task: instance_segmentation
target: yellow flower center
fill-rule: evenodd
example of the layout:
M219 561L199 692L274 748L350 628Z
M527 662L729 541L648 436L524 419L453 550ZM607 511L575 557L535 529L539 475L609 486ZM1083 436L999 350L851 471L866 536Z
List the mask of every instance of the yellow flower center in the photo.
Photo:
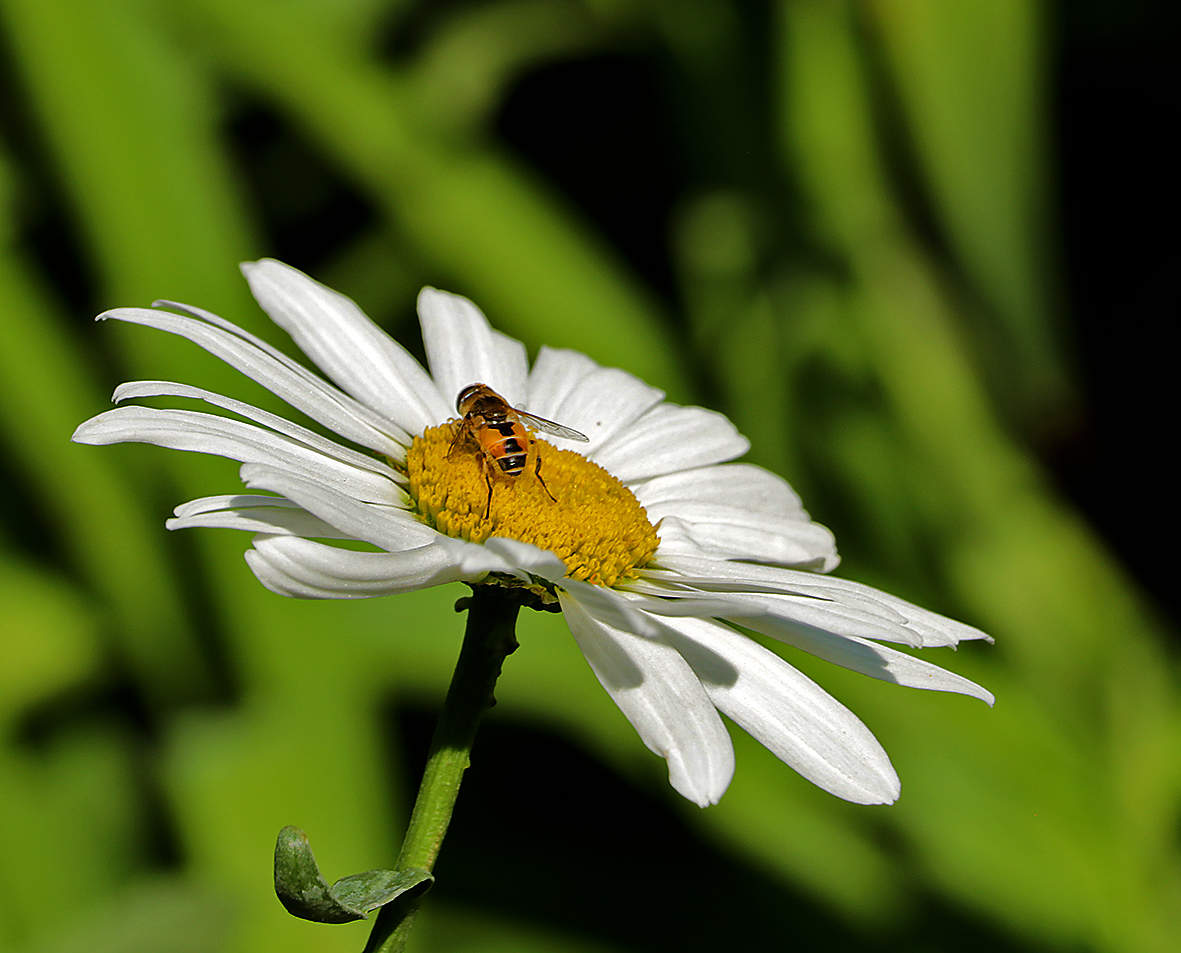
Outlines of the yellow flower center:
M451 421L429 429L414 439L406 457L409 496L415 501L420 518L442 534L478 543L494 536L514 538L554 553L565 563L569 577L608 587L647 563L653 556L660 541L641 504L622 482L578 453L560 449L542 440L532 440L524 470L515 476L506 474L469 439L462 439L451 449L460 421Z

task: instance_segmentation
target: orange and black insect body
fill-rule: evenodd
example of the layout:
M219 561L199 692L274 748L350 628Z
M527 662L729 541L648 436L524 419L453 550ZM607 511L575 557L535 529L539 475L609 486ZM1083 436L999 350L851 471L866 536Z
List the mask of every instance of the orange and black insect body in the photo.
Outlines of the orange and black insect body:
M479 457L488 489L484 519L489 517L492 494L492 463L500 474L514 479L525 471L533 441L523 421L544 432L570 439L586 441L587 437L579 432L513 407L487 385L476 383L463 388L457 397L456 410L463 417L449 448L448 456L465 440L473 442L480 452ZM541 460L539 454L535 458L534 472L547 495L556 502L541 476Z
M501 472L506 475L516 477L522 473L526 464L530 442L529 438L523 426L518 422L506 420L495 420L486 417L482 426L476 433L476 439L485 455L496 462Z

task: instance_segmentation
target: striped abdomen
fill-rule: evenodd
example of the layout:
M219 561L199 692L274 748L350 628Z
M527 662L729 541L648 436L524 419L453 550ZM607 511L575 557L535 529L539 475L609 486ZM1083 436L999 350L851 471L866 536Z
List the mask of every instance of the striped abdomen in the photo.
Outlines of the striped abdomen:
M476 436L481 448L486 455L495 462L499 471L509 476L518 476L523 472L526 465L529 442L529 437L524 427L518 422L506 419L494 421L485 420L476 432Z

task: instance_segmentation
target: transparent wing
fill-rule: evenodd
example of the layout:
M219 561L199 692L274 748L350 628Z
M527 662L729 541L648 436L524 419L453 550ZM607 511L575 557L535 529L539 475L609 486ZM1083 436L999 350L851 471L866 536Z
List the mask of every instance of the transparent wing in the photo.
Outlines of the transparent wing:
M551 435L584 442L589 442L589 438L582 433L571 428L566 427L555 422L529 413L517 408L512 408L522 421L537 430Z

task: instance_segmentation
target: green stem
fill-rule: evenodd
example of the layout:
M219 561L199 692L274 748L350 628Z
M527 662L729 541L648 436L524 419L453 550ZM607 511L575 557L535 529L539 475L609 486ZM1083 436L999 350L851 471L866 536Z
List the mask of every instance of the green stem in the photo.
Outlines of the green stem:
M416 868L432 871L447 829L481 715L496 702L492 693L505 658L516 649L515 624L520 605L516 592L494 586L477 586L470 600L464 641L432 742L423 776L397 863L396 869ZM420 902L417 898L407 904L391 904L380 911L363 953L396 953L403 950Z

